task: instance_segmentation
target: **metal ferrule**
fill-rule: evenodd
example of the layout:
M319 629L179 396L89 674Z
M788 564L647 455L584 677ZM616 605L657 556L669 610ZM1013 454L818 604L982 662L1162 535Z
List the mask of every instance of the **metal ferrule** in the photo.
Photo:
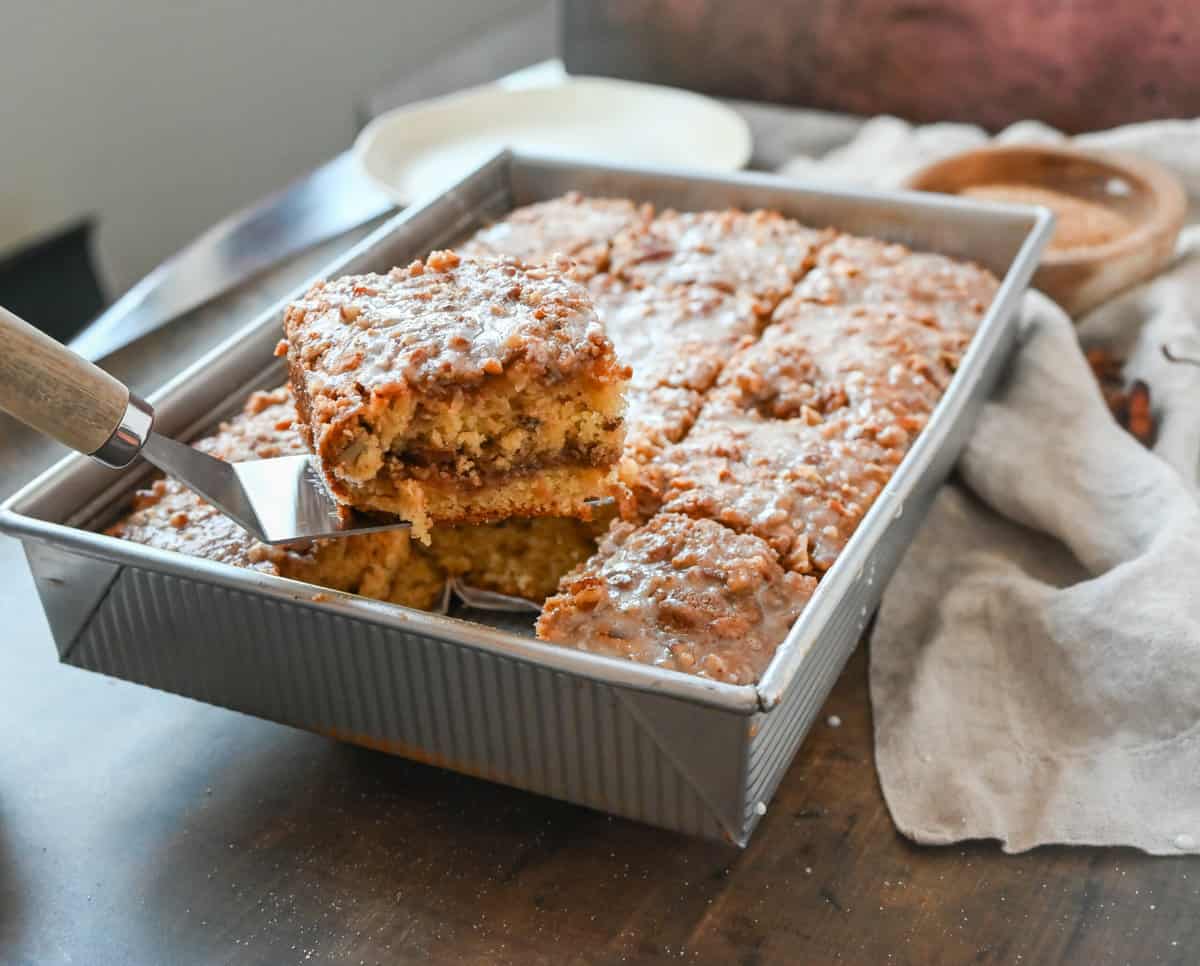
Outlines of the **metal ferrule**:
M90 455L98 461L112 468L121 468L129 464L140 451L148 438L153 425L154 415L153 408L146 402L131 392L127 404L125 412L119 424L102 446Z

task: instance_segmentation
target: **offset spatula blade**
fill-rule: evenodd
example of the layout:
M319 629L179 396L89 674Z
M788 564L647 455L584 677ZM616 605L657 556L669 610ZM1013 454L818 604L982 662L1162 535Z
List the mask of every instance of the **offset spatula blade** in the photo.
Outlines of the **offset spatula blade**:
M312 456L305 454L235 464L236 475L250 503L255 509L263 534L260 539L269 544L397 529L411 527L409 521L391 517L365 514L338 504L330 493Z
M330 494L312 457L306 454L236 463L226 462L152 432L143 452L152 463L176 478L224 512L259 540L270 545L410 527L410 522L391 517L370 517L339 505Z

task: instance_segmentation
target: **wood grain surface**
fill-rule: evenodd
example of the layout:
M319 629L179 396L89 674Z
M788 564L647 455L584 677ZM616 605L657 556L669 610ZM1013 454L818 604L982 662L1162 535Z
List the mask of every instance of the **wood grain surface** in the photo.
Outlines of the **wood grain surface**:
M0 962L15 964L416 963L521 964L713 963L726 964L1193 963L1200 948L1200 858L1153 859L1123 849L1047 849L1006 857L993 842L941 848L917 848L894 832L874 775L863 651L852 660L746 851L698 841L55 665L48 641L27 640L8 652L0 692L0 724L9 738L0 784Z
M66 349L60 344L0 306L0 342L4 347L0 354L0 408L45 434L82 453L89 454L99 449L118 426L126 410L129 390L112 376Z

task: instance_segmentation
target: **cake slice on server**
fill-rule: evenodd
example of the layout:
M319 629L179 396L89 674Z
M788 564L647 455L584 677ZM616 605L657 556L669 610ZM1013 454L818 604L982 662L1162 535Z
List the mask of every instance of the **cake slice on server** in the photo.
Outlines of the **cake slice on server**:
M408 531L397 529L273 546L259 542L222 511L171 477L157 479L136 494L131 511L106 531L109 535L165 550L182 553L344 592L421 609L437 609L444 596L446 575L433 555L411 541ZM295 427L295 408L287 386L251 394L242 411L194 446L207 454L234 463L302 454L306 448Z
M590 501L608 495L624 440L624 387L630 372L618 359L587 293L565 256L535 266L510 258L467 258L442 250L388 274L352 276L318 284L286 310L280 354L286 353L302 431L317 456L329 487L338 500L357 509L393 514L411 521L415 535L427 541L431 525L487 522L517 516L591 516Z

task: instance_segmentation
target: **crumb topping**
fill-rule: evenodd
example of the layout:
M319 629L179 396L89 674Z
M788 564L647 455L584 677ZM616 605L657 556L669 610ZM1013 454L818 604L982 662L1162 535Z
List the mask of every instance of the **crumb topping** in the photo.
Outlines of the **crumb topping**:
M684 212L666 211L650 222L635 224L613 240L610 272L637 285L668 286L686 284L705 284L731 292L740 291L754 298L760 313L768 313L812 264L817 250L833 233L808 228L773 211L757 210L749 213L731 209L722 211Z
M527 261L544 261L558 251L571 257L585 275L607 268L610 239L635 222L647 220L653 215L649 205L638 205L626 199L586 197L577 192L570 192L564 196L518 208L496 223L477 232L461 249L462 255L512 257Z
M641 474L643 507L650 492L659 510L715 520L736 531L757 534L773 548L787 569L801 573L823 572L830 567L903 457L904 448L891 448L865 435L853 419L828 419L813 425L804 419L768 420L752 415L706 413L681 443L665 449Z
M737 533L713 521L663 513L641 528L624 522L614 525L594 558L565 578L557 596L547 601L537 627L541 638L574 644L584 650L670 668L740 685L758 679L815 588L815 579L783 572L770 548L757 537Z
M326 400L335 413L374 395L451 392L500 374L519 362L548 383L561 381L613 352L584 286L570 277L571 261L561 257L546 265L525 265L513 260L463 260L453 251L441 251L384 275L350 276L318 284L287 310L284 323L292 364L303 372L310 401Z
M979 325L999 286L994 275L980 266L933 253L915 253L903 245L848 235L840 235L818 253L815 266L796 287L792 298L828 305L849 304L893 304L917 321L970 332Z
M751 343L761 325L751 298L707 285L639 288L605 273L588 282L597 312L623 363L632 368L631 388L646 391L660 385L704 391L712 386L726 360L742 347Z
M730 360L708 404L777 419L801 418L812 425L835 413L855 419L865 433L889 445L903 445L921 431L953 376L968 340L963 331L947 331L917 322L885 306L824 307L801 301L786 300L776 312L777 322L767 329L762 338Z

